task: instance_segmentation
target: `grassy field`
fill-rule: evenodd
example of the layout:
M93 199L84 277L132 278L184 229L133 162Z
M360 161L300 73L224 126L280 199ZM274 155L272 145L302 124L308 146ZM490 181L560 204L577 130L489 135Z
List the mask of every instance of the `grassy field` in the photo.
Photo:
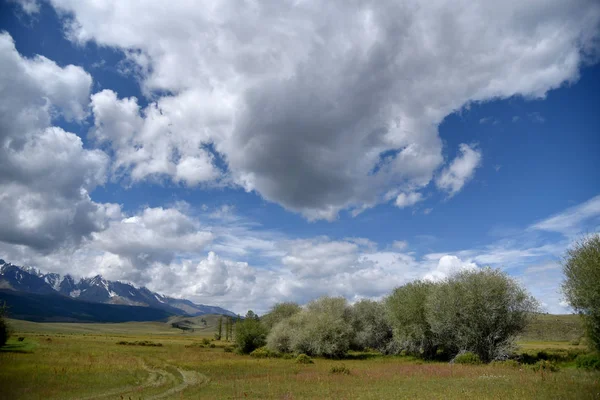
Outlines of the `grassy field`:
M566 362L558 372L534 372L531 368L493 365L473 366L451 365L447 363L426 363L407 357L386 357L369 354L355 354L344 360L315 359L314 364L302 365L291 359L257 359L224 351L225 342L210 342L209 346L202 346L202 339L212 337L212 329L183 331L171 327L169 323L81 324L39 324L14 320L10 323L16 331L9 344L8 351L0 351L0 399L248 399L303 399L308 398L331 399L400 399L404 398L451 399L514 399L596 399L600 398L600 373L580 371ZM532 334L522 344L524 349L580 348L561 340L544 341ZM122 341L131 342L149 341L162 346L120 345ZM350 374L334 374L331 369L342 364L349 370Z

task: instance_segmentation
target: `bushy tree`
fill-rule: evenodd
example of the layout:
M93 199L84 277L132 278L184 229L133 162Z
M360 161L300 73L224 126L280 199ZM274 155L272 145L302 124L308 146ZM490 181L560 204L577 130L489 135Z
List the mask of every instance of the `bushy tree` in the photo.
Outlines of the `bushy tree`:
M393 328L394 338L403 349L412 354L421 356L428 359L435 357L439 343L432 330L426 314L426 306L427 300L430 294L435 288L436 284L424 281L416 281L397 288L387 298L385 302L385 307L389 322Z
M309 303L305 309L276 324L271 331L267 339L268 348L275 351L302 353L313 356L340 357L346 354L350 347L354 334L351 322L351 309L344 298L323 297Z
M266 343L267 332L266 328L262 325L257 317L253 312L250 318L248 317L241 321L236 322L235 341L236 345L241 353L248 354L256 349L265 345Z
M565 280L562 286L563 292L568 302L583 318L590 343L595 350L600 351L600 234L595 234L578 242L571 248L567 252L563 265L563 271L565 275Z
M262 316L261 321L269 331L277 324L282 321L291 317L303 309L296 303L290 302L285 302L276 304L268 313Z
M6 343L10 336L11 331L9 326L5 318L7 313L7 308L6 303L4 303L0 305L0 347L3 347Z
M498 269L484 268L474 271L463 271L452 276L429 292L426 304L426 319L432 334L445 351L453 355L460 351L470 351L478 355L482 361L487 362L510 353L517 335L523 331L538 308L537 303L520 284Z
M354 331L354 337L351 345L354 350L363 350L369 348L377 350L384 354L390 354L396 352L397 348L394 344L392 327L387 318L385 307L382 303L366 299L355 303L352 307L351 323Z

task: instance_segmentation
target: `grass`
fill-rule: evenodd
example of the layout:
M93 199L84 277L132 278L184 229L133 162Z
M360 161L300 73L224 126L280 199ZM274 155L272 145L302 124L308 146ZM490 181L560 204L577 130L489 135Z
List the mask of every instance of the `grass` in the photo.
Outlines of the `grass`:
M539 399L592 399L600 397L600 372L580 370L568 363L562 363L558 372L504 363L489 365L456 365L424 362L408 357L394 357L355 353L343 360L313 359L314 364L299 364L293 359L242 356L224 351L225 342L210 341L215 347L205 346L203 339L210 339L212 332L189 333L158 323L96 324L36 324L21 321L12 324L16 333L8 344L28 348L30 352L0 351L0 399L66 399L122 398L235 399L401 399L405 398L452 399L510 398ZM574 347L559 341L546 341L522 342L523 351L535 352L538 346L543 349L567 352ZM118 346L119 341L134 342L160 342L163 346ZM16 340L19 336L25 336L23 343Z

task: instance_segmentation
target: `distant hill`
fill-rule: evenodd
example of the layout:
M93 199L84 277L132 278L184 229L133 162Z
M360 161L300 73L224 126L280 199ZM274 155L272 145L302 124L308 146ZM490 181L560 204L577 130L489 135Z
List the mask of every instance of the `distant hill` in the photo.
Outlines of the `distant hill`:
M563 315L539 314L526 329L521 339L525 341L569 341L581 338L585 333L580 316L572 314Z
M166 324L172 327L178 328L182 330L193 330L194 332L213 333L217 331L219 318L223 318L223 330L225 326L225 317L222 315L209 314L195 317L183 316L172 316L167 320Z
M95 303L135 306L148 307L162 310L170 314L182 314L192 316L211 314L218 314L235 316L234 312L215 306L197 304L185 299L179 299L162 295L144 287L138 288L131 284L124 282L107 280L99 275L89 278L83 278L77 281L69 274L64 276L54 273L44 273L35 268L18 266L0 259L0 289L9 289L18 292L37 294L57 294L70 298Z
M166 311L149 307L103 304L76 300L55 293L47 294L40 294L21 292L17 292L13 290L0 289L0 302L5 302L8 306L8 316L12 318L38 322L115 322L164 320L173 315Z

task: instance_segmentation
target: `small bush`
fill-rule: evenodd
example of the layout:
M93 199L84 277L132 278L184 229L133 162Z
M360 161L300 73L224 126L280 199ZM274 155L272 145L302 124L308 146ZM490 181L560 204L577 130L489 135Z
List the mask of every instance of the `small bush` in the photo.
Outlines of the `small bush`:
M334 366L330 368L330 373L333 374L339 374L348 375L350 374L350 370L343 364L335 366Z
M292 359L294 358L293 354L289 353L282 353L282 358L287 360Z
M557 372L559 371L559 367L557 366L555 362L547 360L540 360L535 364L531 366L531 369L535 372L541 371L546 372Z
M266 349L263 347L256 349L250 353L250 356L256 358L266 358L270 357L270 352Z
M211 343L211 342L208 338L204 338L202 341L202 344L206 345L210 345Z
M161 347L164 345L162 343L158 343L149 341L136 341L132 342L124 341L120 341L115 344L120 345L140 346ZM50 341L50 337L46 340Z
M18 340L19 342L23 342L25 339L25 337L19 337Z
M470 352L465 352L461 354L459 354L453 359L453 363L459 364L463 364L476 365L481 364L481 360L477 354Z
M312 364L314 363L311 357L310 357L305 354L299 354L296 358L295 362L299 364Z
M225 346L224 348L223 346L223 351L227 353L232 353L234 349L232 346Z
M574 346L578 346L580 343L580 339L575 339L571 341L570 344L570 345Z
M575 359L576 365L579 368L591 370L600 370L600 354L582 354Z

